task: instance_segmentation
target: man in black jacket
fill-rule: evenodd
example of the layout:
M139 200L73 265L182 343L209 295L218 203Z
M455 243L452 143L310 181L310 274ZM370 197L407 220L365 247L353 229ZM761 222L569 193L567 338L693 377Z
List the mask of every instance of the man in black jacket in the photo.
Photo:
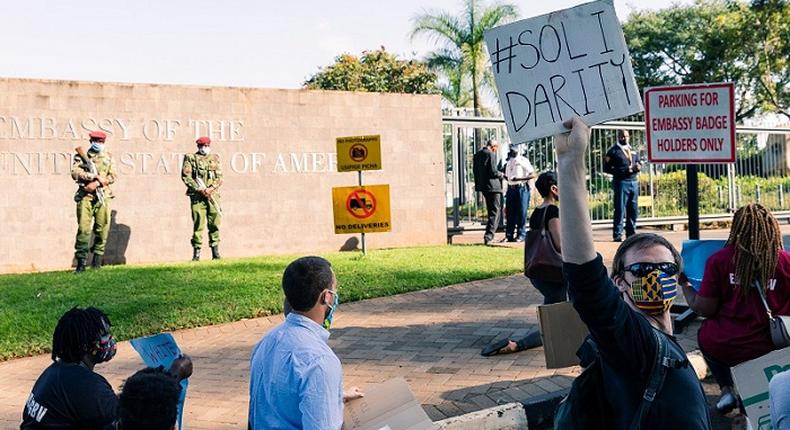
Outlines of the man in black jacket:
M618 242L622 241L623 223L623 209L625 208L626 221L625 226L626 237L632 236L635 232L638 210L639 185L638 176L641 166L638 155L634 153L629 143L630 135L628 130L617 130L617 143L607 151L604 162L604 172L611 174L613 178L614 210L613 225L613 241Z
M710 430L711 425L703 390L683 350L672 335L672 322L669 310L676 294L681 261L679 254L663 237L652 234L635 235L624 242L615 254L611 280L607 274L601 256L595 252L588 206L585 164L590 130L577 116L563 124L572 131L555 137L558 166L559 189L562 195L562 209L560 213L560 227L563 240L562 254L565 278L574 307L587 327L600 355L603 383L599 388L611 409L612 420L606 428L617 430L631 428L636 416L642 429ZM656 362L666 367L663 383L654 397L645 393ZM671 359L655 360L659 343L657 335L663 337ZM636 415L641 408L645 414ZM649 402L645 411L643 402Z
M498 168L498 159L497 155L498 143L495 139L491 139L486 142L486 146L481 149L474 155L473 162L473 171L476 191L483 193L485 199L488 218L484 238L484 242L486 245L493 241L496 230L500 222L502 199L502 179L505 175Z

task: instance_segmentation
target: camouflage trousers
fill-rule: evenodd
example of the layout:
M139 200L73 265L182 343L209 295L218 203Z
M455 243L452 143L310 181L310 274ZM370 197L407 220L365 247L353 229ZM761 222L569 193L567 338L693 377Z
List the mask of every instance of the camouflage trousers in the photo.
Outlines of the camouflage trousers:
M209 245L210 247L218 246L220 241L219 232L221 217L218 210L207 198L200 196L190 196L192 220L193 220L193 233L191 243L193 248L201 248L203 235L204 226L208 227Z
M104 255L105 250L110 228L110 214L109 199L104 200L104 204L100 204L89 196L81 199L77 202L76 211L78 226L75 242L75 258L86 258L89 252L93 252L96 255ZM93 245L91 248L91 239L93 233L94 239Z

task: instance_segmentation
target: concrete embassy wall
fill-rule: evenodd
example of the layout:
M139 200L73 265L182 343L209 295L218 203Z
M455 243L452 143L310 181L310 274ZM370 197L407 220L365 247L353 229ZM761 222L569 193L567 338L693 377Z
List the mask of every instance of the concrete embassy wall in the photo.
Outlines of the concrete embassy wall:
M98 129L108 132L107 149L112 154L118 173L112 204L114 214L106 261L128 263L187 260L191 255L191 222L189 204L179 173L183 154L195 152L195 138L205 134L212 138L212 151L220 155L225 179L222 194L221 250L224 257L293 253L298 254L337 251L354 235L334 235L332 214L331 187L357 185L357 173L336 173L335 137L341 136L381 134L383 170L364 173L365 184L391 184L392 232L367 235L370 248L394 247L445 243L442 129L438 96L286 90L0 79L0 206L2 237L0 244L0 273L71 267L77 219L73 195L77 187L68 174L75 146L86 145L88 131Z

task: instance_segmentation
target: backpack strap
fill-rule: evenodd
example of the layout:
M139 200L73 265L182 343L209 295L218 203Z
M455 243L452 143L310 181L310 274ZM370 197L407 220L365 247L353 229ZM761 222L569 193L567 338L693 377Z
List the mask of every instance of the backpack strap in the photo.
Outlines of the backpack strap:
M637 430L641 429L643 419L649 410L656 396L660 391L666 377L667 369L670 367L674 368L678 366L677 360L671 358L666 339L656 329L652 329L653 335L657 343L655 358L653 364L651 373L639 407L634 416L629 428L632 430Z

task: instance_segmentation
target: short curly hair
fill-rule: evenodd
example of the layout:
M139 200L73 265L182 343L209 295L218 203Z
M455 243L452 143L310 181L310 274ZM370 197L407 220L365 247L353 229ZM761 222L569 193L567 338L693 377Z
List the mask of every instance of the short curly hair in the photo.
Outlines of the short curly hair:
M178 409L178 403L181 392L181 387L178 381L161 368L147 368L139 371L126 380L119 396L118 417L121 430L172 430L176 422Z

